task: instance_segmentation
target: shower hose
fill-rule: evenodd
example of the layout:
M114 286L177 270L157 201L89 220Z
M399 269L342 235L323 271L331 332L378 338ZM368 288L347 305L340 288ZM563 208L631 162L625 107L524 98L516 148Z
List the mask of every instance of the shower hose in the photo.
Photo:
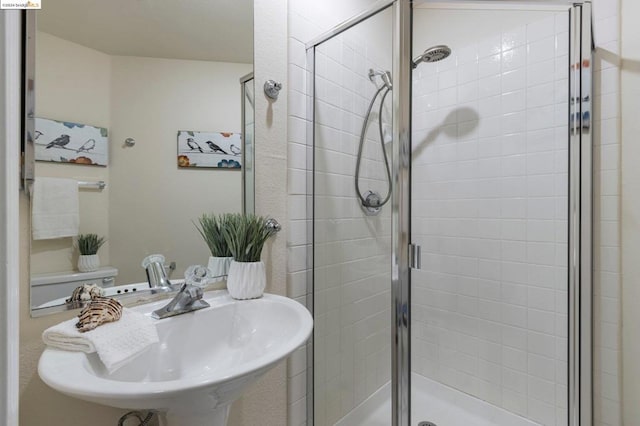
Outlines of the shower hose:
M387 203L391 195L391 173L387 154L385 148L382 123L382 112L385 98L392 89L384 85L377 90L368 107L364 120L360 136L359 145L356 163L355 176L355 186L356 192L361 202L362 206L369 208L378 208ZM359 175L366 130L374 104L381 92L386 89L386 91L381 96L378 119L378 127L381 147L383 155L386 171L388 186L387 194L382 201L377 197L374 199L367 198L361 193L359 185Z

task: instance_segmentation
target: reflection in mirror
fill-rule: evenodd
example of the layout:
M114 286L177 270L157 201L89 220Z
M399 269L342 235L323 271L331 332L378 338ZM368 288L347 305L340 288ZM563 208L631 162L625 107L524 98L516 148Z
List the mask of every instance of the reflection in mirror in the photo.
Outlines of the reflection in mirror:
M244 147L243 154L243 169L244 206L243 213L250 214L255 214L255 193L254 189L255 183L253 150L254 144L254 83L253 72L244 76L240 79L242 94L242 122Z
M240 212L252 194L243 195L242 162L253 165L253 154L244 150L245 134L253 147L253 107L241 110L245 94L253 92L253 80L240 80L253 71L253 1L162 0L133 2L126 0L59 0L37 11L35 66L35 183L32 197L31 290L31 309L63 303L80 284L94 284L105 289L107 295L148 290L147 275L140 262L147 256L161 253L166 259L165 268L172 282L182 280L186 267L195 264L207 265L210 254L194 223L202 213ZM75 236L92 233L107 240L97 252L101 267L95 272L78 273L79 254Z

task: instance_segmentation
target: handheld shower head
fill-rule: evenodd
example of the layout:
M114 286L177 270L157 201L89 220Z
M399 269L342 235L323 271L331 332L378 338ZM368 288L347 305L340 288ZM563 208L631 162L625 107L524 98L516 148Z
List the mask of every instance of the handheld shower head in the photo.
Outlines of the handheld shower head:
M415 68L422 62L437 62L442 60L446 58L451 54L451 50L448 46L444 45L438 45L429 48L425 50L423 54L417 57L413 60L412 67Z
M381 76L381 78L385 86L390 90L392 89L392 79L391 74L389 71L385 71Z

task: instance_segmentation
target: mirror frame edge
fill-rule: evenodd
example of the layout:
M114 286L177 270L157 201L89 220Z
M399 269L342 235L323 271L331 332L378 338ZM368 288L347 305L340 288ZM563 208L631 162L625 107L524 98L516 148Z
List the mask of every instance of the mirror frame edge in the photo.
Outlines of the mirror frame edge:
M36 41L36 10L25 10L23 16L23 56L22 61L23 71L22 75L23 87L23 124L21 145L22 155L21 169L22 173L22 184L26 194L30 196L31 192L31 185L33 184L35 175L35 149L33 141L33 137L35 130L35 78L36 68L35 63Z

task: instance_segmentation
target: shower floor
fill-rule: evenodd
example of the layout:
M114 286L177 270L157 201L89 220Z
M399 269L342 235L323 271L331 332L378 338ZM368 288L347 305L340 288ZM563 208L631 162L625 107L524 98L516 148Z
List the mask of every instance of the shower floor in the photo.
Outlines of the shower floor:
M517 415L427 378L421 375L412 373L412 426L416 426L420 421L429 421L434 423L438 426L537 426L538 424ZM390 425L391 407L391 384L387 383L347 415L337 422L335 426L386 426Z

